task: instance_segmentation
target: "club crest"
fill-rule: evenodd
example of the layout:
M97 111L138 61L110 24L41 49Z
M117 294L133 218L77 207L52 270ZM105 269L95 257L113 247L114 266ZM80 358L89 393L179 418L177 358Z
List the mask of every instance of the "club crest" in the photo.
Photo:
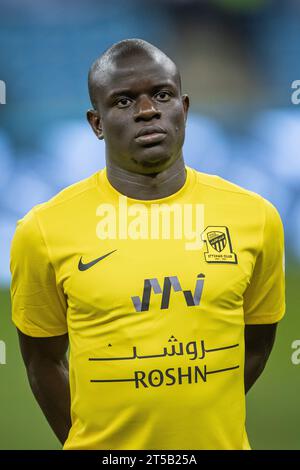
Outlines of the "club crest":
M228 263L237 264L237 257L233 250L229 230L227 227L217 226L208 226L202 234L202 239L206 245L206 251L204 254L206 262L211 263Z
M219 252L222 252L226 246L227 242L226 240L226 236L224 233L217 231L207 232L207 238L210 244L213 248Z

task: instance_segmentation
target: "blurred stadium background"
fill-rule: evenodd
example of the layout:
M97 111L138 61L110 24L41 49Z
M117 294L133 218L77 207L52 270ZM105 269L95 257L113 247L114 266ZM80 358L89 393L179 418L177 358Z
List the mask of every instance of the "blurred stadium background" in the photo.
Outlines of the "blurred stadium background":
M0 365L0 449L56 449L60 447L31 395L20 356L15 330L10 321L9 288L9 249L16 222L35 204L45 201L62 188L90 174L104 166L104 146L96 140L85 119L85 112L89 105L87 86L87 71L92 61L114 42L129 37L141 37L162 48L178 63L182 73L184 91L190 94L192 106L187 128L185 155L187 164L201 171L214 173L261 194L273 202L280 212L285 225L287 248L287 315L280 325L276 344L265 372L248 396L248 430L252 447L258 449L300 449L300 407L299 403L300 367L291 363L292 342L300 337L299 301L300 267L300 107L291 103L292 82L300 78L300 0L273 1L269 0L126 0L46 1L28 0L2 0L0 20L0 79L5 81L7 89L6 105L0 105L0 339L6 343L6 365Z

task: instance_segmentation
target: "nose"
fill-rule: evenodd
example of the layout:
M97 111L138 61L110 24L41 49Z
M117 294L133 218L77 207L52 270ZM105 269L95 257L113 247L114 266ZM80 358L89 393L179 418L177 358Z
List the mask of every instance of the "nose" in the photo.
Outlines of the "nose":
M161 117L161 113L156 107L151 99L144 95L139 98L136 104L136 111L134 115L134 118L136 122L143 120L147 121L152 119L154 118L158 119Z

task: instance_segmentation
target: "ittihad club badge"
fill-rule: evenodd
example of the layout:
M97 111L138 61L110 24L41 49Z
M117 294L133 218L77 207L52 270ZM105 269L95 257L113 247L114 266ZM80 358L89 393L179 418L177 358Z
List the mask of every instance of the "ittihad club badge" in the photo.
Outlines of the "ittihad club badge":
M221 226L208 226L202 234L202 239L206 245L206 251L204 254L206 262L211 263L230 263L237 264L237 257L233 250L229 230L227 227Z

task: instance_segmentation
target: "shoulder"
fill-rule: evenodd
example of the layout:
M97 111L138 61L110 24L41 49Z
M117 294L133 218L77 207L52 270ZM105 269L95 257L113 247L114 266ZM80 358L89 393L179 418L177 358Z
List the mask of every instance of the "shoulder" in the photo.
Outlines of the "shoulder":
M211 202L212 201L219 206L225 207L227 209L239 220L246 224L247 229L262 234L258 237L263 240L275 238L283 241L284 235L284 231L282 221L278 211L274 205L268 200L256 193L246 189L218 176L206 174L196 171L199 188L199 193L203 192L207 194L206 201Z
M246 189L219 176L204 173L194 170L196 172L198 184L204 186L212 191L218 191L221 193L226 193L235 197L239 197L252 200L258 202L262 202L263 198L256 193Z
M213 196L219 200L234 203L243 206L248 206L260 212L265 217L269 215L275 217L279 217L278 211L272 203L260 195L252 191L246 189L219 176L207 174L194 170L196 174L198 185L203 188L203 187Z
M59 192L49 200L41 204L37 205L30 211L38 215L53 208L58 208L56 207L72 204L74 200L76 204L79 198L83 198L97 187L98 172L90 176L65 188Z
M64 211L66 209L71 205L77 205L80 198L85 198L92 191L97 188L97 182L98 172L89 177L71 185L65 188L59 192L49 200L43 203L36 205L20 220L28 223L35 218L38 218L44 214L56 209Z
M79 199L84 198L97 187L98 172L89 177L67 187L62 190L49 200L35 206L22 218L17 221L17 226L14 237L14 242L26 240L30 241L32 245L43 238L43 231L41 227L43 221L47 221L48 225L54 223L60 219L64 219L66 215L73 211L74 213L80 208Z

